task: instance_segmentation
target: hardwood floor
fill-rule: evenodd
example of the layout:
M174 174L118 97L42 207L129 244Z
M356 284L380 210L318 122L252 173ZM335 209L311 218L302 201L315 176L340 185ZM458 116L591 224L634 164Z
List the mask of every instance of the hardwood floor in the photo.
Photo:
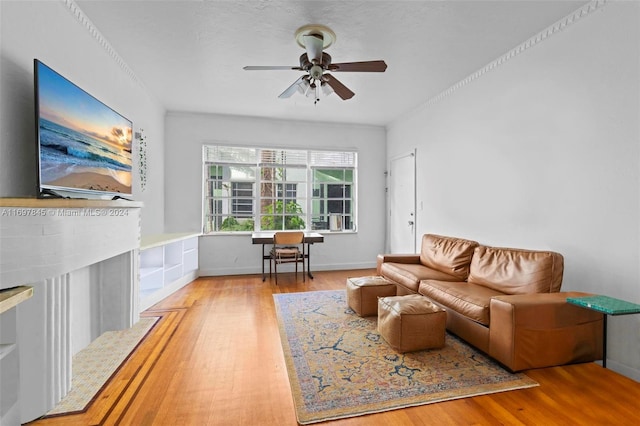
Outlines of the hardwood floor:
M78 425L101 424L142 425L297 425L275 314L272 293L343 289L347 277L374 274L373 270L315 272L315 279L296 283L292 272L279 275L279 286L268 280L263 283L258 275L200 278L143 313L147 316L161 316L157 325L83 413L37 420L33 425ZM528 375L539 383L539 387L475 397L324 423L334 425L477 425L511 424L538 425L640 425L640 383L592 363L576 365L527 371Z

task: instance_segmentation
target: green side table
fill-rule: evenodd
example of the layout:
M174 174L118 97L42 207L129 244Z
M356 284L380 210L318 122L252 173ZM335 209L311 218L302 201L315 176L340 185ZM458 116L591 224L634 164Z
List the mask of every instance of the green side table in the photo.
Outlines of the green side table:
M600 295L593 295L595 296L573 297L566 298L567 302L584 308L593 310L604 314L603 319L603 357L602 364L603 368L606 368L607 327L607 316L610 315L614 316L640 313L640 305L622 300Z

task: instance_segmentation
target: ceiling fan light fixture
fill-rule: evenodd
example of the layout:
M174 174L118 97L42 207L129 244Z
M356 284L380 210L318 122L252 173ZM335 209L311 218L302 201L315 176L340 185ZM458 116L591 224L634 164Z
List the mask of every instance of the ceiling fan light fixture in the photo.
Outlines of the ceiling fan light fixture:
M303 81L299 83L298 88L298 92L302 94L303 95L305 95L309 92L310 88L310 84L308 80L304 79Z
M322 67L318 65L314 65L308 70L309 74L312 79L317 80L321 79L322 75L323 75L324 71Z
M328 96L335 92L334 91L332 87L325 82L322 82L321 87L322 92L324 96Z

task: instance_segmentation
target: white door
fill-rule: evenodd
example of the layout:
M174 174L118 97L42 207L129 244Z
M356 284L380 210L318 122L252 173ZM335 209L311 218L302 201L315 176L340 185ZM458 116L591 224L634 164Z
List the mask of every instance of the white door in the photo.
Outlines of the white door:
M415 151L391 160L389 176L389 233L390 253L415 253L416 248L415 237L416 230L415 217L415 207L416 203L415 186Z

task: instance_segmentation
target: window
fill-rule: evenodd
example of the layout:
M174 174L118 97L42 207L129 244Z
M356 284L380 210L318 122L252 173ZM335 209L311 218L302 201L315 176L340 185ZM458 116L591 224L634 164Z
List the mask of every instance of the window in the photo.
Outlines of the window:
M355 178L357 169L356 152L317 151L219 146L203 146L204 183L203 228L204 233L227 232L243 232L263 230L355 230Z
M235 216L245 216L252 217L253 213L253 184L249 182L231 182L232 188L232 214Z
M313 229L329 229L334 230L343 229L351 229L352 219L352 189L354 184L353 175L353 170L345 169L330 169L318 168L313 170L313 198L312 202L313 220Z

